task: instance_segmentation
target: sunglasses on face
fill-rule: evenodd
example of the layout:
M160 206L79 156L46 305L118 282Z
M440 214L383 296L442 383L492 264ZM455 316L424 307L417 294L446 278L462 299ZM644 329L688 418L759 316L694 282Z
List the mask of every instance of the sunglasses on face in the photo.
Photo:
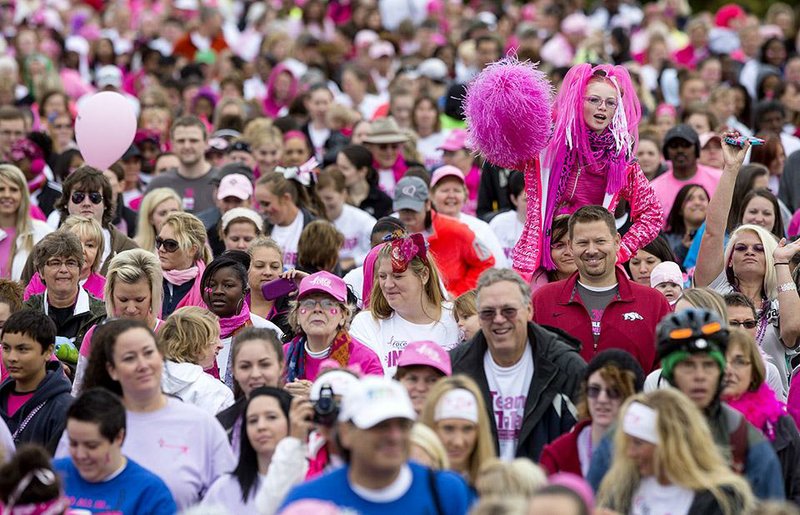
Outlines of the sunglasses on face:
M397 149L401 148L402 144L400 143L386 143L382 144L377 145L379 149L384 150L393 149Z
M750 245L739 243L734 246L734 251L739 252L746 252L750 249L757 253L764 253L764 248L763 244L758 244Z
M484 309L479 312L479 318L484 321L488 322L494 320L498 311L502 317L510 321L515 319L518 313L518 309L513 307L504 307L502 308L490 308Z
M98 192L85 193L85 192L76 191L72 193L71 197L71 201L75 204L80 204L86 199L87 195L91 203L95 205L99 205L103 200L103 195Z
M156 237L155 241L156 249L159 249L163 247L166 252L171 253L176 252L179 248L179 244L176 240L172 239L164 239L160 237Z
M608 399L612 400L616 400L620 399L622 395L617 389L613 388L604 388L600 386L596 385L589 385L587 388L587 397L591 399L596 399L600 397L601 392L605 391Z
M754 329L757 325L757 321L750 319L741 321L737 320L729 320L728 324L733 327L743 327L747 329Z

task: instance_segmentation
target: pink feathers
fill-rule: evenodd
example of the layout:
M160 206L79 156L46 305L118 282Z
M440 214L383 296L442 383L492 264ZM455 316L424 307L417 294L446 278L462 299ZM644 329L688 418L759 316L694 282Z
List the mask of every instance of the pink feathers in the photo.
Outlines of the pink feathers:
M546 76L531 63L518 61L515 57L509 56L488 66L468 86L464 110L470 134L469 138L470 146L485 156L491 163L508 168L518 168L536 158L549 141L552 133L552 111L553 89Z

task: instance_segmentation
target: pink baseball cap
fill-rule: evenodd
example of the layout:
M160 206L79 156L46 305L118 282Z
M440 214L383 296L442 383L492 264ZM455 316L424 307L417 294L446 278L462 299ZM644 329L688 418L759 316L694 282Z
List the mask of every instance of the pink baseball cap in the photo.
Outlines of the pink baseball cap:
M230 196L245 200L253 196L253 186L249 179L245 176L241 174L229 174L222 178L218 189L217 198L221 200Z
M461 150L467 148L467 131L463 129L453 129L442 145L438 146L438 150L451 151Z
M699 139L701 148L705 148L706 145L711 141L715 139L721 144L721 137L717 134L713 132L708 132L699 135Z
M430 341L418 341L408 343L398 359L398 368L409 366L428 366L440 371L446 376L450 376L452 373L451 361L448 353L441 346L434 342Z
M347 302L347 288L345 282L340 278L326 271L322 271L310 275L303 278L300 284L298 295L298 300L313 293L323 293L331 296L340 302Z
M430 184L431 189L435 187L437 183L447 177L455 177L459 179L462 183L465 182L464 176L460 169L454 166L450 165L445 165L440 167L433 172Z
M390 57L390 58L395 56L395 51L394 47L390 42L383 40L379 40L372 43L369 49L368 54L371 59L378 59L382 57Z

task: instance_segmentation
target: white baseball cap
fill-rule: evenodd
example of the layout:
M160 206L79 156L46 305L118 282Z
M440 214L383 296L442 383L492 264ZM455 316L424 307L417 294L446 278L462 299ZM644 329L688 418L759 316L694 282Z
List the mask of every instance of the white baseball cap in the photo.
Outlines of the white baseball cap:
M369 429L387 420L398 418L407 419L412 421L416 420L416 414L406 389L397 381L379 376L366 376L352 386L342 399L342 405L339 415L339 422L351 422L360 429Z

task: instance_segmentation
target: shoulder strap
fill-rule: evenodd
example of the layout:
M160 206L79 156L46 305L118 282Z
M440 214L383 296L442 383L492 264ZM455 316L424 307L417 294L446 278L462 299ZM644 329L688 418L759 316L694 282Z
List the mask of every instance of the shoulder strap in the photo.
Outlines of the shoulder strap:
M19 443L18 440L19 435L21 434L32 419L43 407L47 403L47 399L32 409L31 411L25 418L13 434L12 437L15 443Z
M736 429L730 435L729 440L731 448L732 458L732 469L738 474L743 474L745 471L748 446L747 435L748 430L746 418L742 416Z
M436 511L434 512L438 515L443 515L444 511L442 508L438 487L436 483L436 473L433 469L428 469L428 477L429 485L434 503Z

